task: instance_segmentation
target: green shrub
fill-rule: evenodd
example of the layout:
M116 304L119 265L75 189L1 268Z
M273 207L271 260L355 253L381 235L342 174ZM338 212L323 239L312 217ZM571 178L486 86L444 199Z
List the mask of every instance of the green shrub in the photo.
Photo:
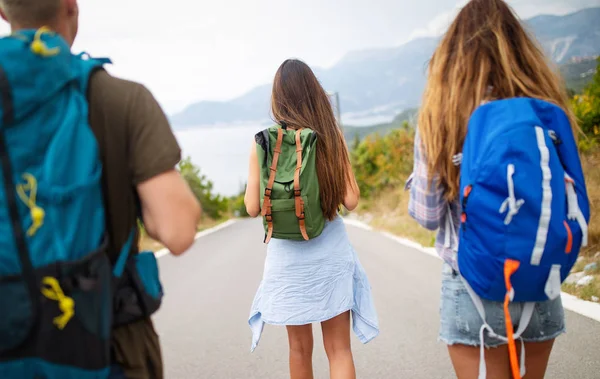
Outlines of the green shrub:
M190 158L187 157L179 162L178 169L182 176L187 182L192 191L200 203L204 214L213 219L219 219L228 211L229 205L228 199L213 193L213 183L207 179L205 175L201 174L200 169L192 163Z
M351 154L351 160L358 184L361 191L361 195L367 198L374 196L384 189L401 186L412 171L413 159L414 132L412 128L406 126L402 128L393 130L383 136L376 134L368 136L361 142L356 144Z

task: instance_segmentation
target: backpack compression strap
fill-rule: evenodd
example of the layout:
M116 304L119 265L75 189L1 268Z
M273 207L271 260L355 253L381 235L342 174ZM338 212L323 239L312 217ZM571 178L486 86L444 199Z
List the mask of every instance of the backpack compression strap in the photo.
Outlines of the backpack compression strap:
M272 191L276 176L278 162L281 151L281 148L283 140L283 129L279 127L277 141L274 149L274 153L271 167L270 168L270 175L268 183L265 189L264 199L262 209L262 216L266 219L268 226L268 230L267 234L265 238L265 243L268 243L272 237L273 231L272 205L271 200Z
M295 134L296 145L297 161L294 178L294 187L295 205L296 215L299 221L299 225L302 235L305 240L309 240L306 228L305 221L305 215L304 202L301 196L300 179L300 174L302 166L302 154L303 150L300 137L302 129L298 129Z

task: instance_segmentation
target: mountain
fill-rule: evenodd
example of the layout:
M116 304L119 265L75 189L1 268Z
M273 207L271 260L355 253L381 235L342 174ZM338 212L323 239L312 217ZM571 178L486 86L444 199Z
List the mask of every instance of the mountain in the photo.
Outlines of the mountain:
M271 93L271 85L264 85L254 89L242 96L228 102L221 102L205 101L194 104L188 107L180 113L172 116L169 121L176 127L181 127L214 124L232 124L237 122L252 121L262 122L268 117L270 109L269 105L269 101Z
M380 135L386 135L390 130L401 128L406 121L410 125L415 125L418 114L418 108L410 108L399 113L390 123L383 123L375 125L358 127L345 125L343 128L344 135L347 141L350 142L356 139L362 140L365 137L376 133Z
M561 66L561 72L566 81L567 87L576 93L580 93L584 88L593 78L598 66L598 59L589 58L587 59L580 59L573 61L571 61Z
M596 56L600 54L600 25L598 21L600 18L600 8L591 8L582 10L572 14L564 16L538 16L526 21L530 28L551 58L559 64L566 63L573 57L585 57Z
M402 110L418 106L425 82L427 64L439 40L435 38L419 38L398 47L350 52L335 65L328 69L315 68L315 72L326 89L339 93L344 124L360 125L365 119L390 120ZM537 16L524 22L536 37L550 57L559 64L568 64L574 58L600 56L600 8L590 8L564 16ZM228 124L250 122L260 123L269 122L269 106L271 85L263 85L238 98L225 102L214 102L204 101L191 105L181 112L172 116L171 120L175 127L185 127L216 124ZM377 123L371 121L365 123L372 124Z

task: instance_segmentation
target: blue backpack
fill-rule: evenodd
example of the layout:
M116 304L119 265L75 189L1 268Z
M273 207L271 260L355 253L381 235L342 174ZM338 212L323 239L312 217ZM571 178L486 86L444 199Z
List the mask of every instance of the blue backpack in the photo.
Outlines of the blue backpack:
M462 154L460 190L462 214L457 257L460 273L483 320L488 333L509 342L513 376L524 375L523 367L519 372L514 340L519 338L529 324L536 302L555 299L561 295L561 285L575 264L580 248L587 245L587 227L590 217L590 207L578 152L568 117L560 107L544 101L527 98L514 98L490 102L479 107L471 117ZM481 298L505 303L507 336L497 336L485 321L485 314ZM509 302L525 302L518 332L514 332L508 309ZM482 358L482 370L485 378L485 366Z
M113 323L115 285L129 268L137 269L140 260L150 273L142 281L149 284L157 300L162 296L155 260L149 260L147 254L130 260L134 234L125 245L114 271L106 253L107 242L102 184L102 167L97 141L88 121L87 87L90 76L109 60L95 60L83 55L75 56L62 38L45 29L20 32L0 40L0 294L0 378L97 379L108 377L110 368L110 340Z

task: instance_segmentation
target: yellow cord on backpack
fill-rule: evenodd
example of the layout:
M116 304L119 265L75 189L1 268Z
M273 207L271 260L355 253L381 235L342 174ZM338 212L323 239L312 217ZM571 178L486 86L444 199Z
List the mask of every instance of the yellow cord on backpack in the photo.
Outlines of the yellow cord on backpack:
M30 46L31 51L35 54L44 57L51 57L59 54L61 48L57 47L53 48L49 48L41 39L44 34L52 34L53 32L47 27L43 27L39 29L35 33L34 39Z
M37 180L33 175L26 173L22 175L27 184L20 184L16 187L18 195L25 204L29 207L32 220L32 224L26 234L31 238L43 225L45 215L45 211L40 207L36 205L37 185ZM29 196L25 193L29 190Z
M65 295L57 279L53 277L43 277L43 285L50 287L48 288L42 288L41 293L49 299L57 301L62 314L62 315L55 317L53 321L59 330L63 330L74 315L75 311L74 309L75 305L74 301L72 298Z

